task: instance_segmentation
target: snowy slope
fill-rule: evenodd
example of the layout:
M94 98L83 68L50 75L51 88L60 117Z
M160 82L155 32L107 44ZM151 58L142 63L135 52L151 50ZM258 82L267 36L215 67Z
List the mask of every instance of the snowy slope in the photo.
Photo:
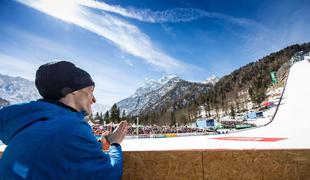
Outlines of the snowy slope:
M8 101L12 104L34 100L41 98L35 86L34 82L20 77L13 77L5 75L0 75L0 97Z
M201 83L214 85L219 81L220 78L216 77L218 76L213 75L211 76Z
M145 86L138 88L134 94L127 98L115 104L121 109L121 113L125 109L126 115L130 114L131 115L137 115L142 113L147 114L150 112L155 111L160 109L168 109L172 108L173 104L178 103L183 106L191 101L195 98L202 93L207 91L211 84L196 83L183 80L176 76L164 76L158 80L154 80L147 82Z
M164 95L170 90L175 87L178 82L183 81L179 77L175 76L163 76L161 79L157 80L151 80L146 83L146 85L137 89L134 94L127 98L115 104L121 109L121 111L125 110L126 114L130 113L131 114L137 114L141 111L153 104L154 104Z
M93 104L92 107L93 114L95 114L98 112L99 113L105 113L105 112L110 110L111 106L109 105L97 103Z

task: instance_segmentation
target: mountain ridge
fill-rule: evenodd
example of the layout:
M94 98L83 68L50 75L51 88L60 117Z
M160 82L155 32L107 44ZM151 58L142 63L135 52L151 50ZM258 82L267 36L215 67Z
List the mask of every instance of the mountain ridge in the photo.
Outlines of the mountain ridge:
M171 75L173 76L164 76L158 80L153 80L149 81L143 86L137 89L133 95L118 102L116 104L120 109L121 111L125 110L127 116L128 115L135 116L141 113L145 114L150 111L154 110L158 108L162 108L167 104L173 104L172 101L178 100L184 96L184 92L192 86L199 86L201 91L207 90L210 84L190 82L182 79L177 76ZM172 96L174 98L168 98Z
M33 81L28 80L21 77L14 77L6 75L0 74L0 97L5 100L10 102L8 103L12 104L19 103L34 100L41 98L41 97L38 92Z

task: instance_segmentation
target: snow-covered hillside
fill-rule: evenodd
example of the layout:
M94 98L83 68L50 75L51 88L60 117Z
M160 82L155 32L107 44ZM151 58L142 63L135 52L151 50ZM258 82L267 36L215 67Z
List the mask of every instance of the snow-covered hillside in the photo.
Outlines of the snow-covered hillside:
M105 112L110 110L111 106L109 105L102 104L98 103L95 103L95 105L94 103L92 107L93 113L94 114L98 113L96 112L101 113L105 113Z
M218 76L213 75L211 76L201 83L214 85L219 81L220 78L216 77Z
M5 75L0 74L0 97L8 101L12 104L34 100L41 98L35 86L34 82L20 77L13 77Z
M173 88L174 88L177 83L181 81L184 81L179 78L179 77L173 75L171 76L163 76L161 79L157 80L149 80L144 86L137 89L134 94L127 98L121 101L116 104L122 111L125 110L126 114L133 114L133 115L137 114L148 106L154 104L164 95Z
M201 92L205 92L211 84L196 83L190 82L183 80L176 76L163 76L161 79L148 81L143 87L138 88L134 94L127 98L121 101L116 104L121 110L121 111L125 110L127 116L128 114L133 115L137 115L142 112L146 113L150 111L165 107L165 108L169 108L174 101L178 101L182 100L182 106L190 101ZM187 95L187 99L183 96Z

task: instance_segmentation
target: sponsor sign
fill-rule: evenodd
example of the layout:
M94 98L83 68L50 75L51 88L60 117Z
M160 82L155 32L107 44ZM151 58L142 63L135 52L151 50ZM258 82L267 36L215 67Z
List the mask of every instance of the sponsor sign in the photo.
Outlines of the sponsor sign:
M268 142L274 142L286 139L288 138L279 138L263 137L220 137L218 138L212 138L210 139L224 140L239 141L253 141Z

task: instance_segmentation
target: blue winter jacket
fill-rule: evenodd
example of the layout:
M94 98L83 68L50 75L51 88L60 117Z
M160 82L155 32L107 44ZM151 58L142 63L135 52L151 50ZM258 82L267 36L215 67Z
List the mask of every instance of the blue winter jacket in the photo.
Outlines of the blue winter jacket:
M68 180L73 179L120 179L122 175L122 151L120 145L112 145L108 153L103 152L99 143L91 132L91 127L84 120L84 114L79 112L74 112L60 106L50 103L42 101L33 101L29 103L9 106L0 110L0 140L7 146L0 160L0 180L27 179L36 179L40 180L51 179L55 179L59 180L64 179Z

